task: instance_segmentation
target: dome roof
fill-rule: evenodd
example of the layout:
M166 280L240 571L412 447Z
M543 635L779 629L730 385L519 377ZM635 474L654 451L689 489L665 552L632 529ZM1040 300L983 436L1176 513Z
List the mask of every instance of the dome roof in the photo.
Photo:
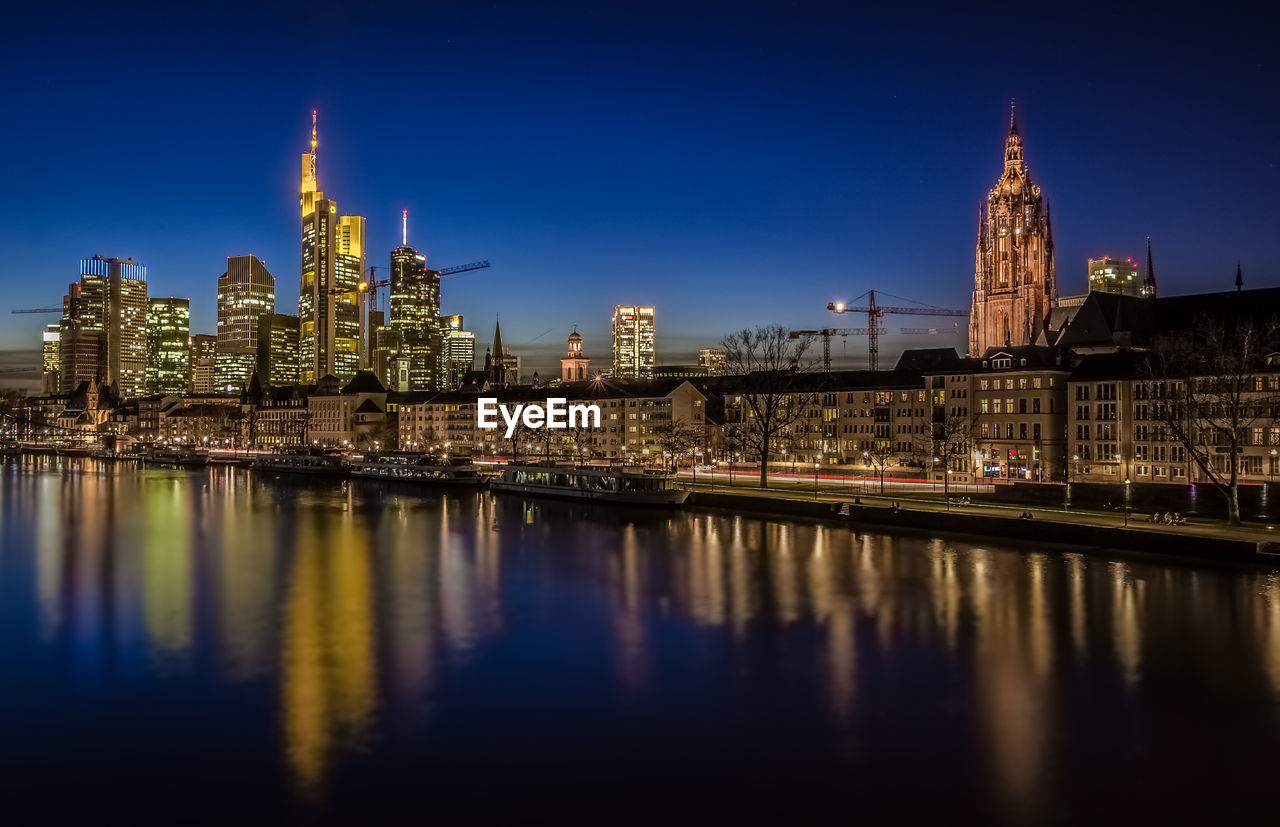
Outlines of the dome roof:
M568 341L573 342L579 342L583 340L579 333L575 330L568 336Z

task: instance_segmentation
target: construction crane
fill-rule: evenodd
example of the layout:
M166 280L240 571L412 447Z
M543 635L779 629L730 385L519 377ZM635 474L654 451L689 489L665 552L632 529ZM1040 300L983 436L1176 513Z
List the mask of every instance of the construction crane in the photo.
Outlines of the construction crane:
M868 322L867 332L869 364L870 370L878 370L879 335L881 331L882 319L885 314L926 315L968 317L970 311L926 306L885 306L876 304L876 291L870 290L851 302L831 302L826 306L829 311L839 314L854 312L867 314ZM891 297L900 301L911 302L915 301L885 293ZM864 298L866 299L866 305L858 305ZM922 329L910 329L916 331Z
M13 314L45 314L62 313L64 308L61 305L55 306L35 308L15 309L10 312Z
M797 339L803 336L812 336L821 337L823 345L823 371L829 373L831 369L831 340L833 336L868 336L872 334L869 328L829 328L818 330L790 330L790 338ZM910 328L900 328L899 332L903 334L936 334L938 329Z
M366 292L369 309L375 309L377 305L377 294L379 289L390 285L391 281L389 278L378 280L377 275L377 269L387 270L386 266L374 266L368 268L368 279L360 285L360 291ZM491 264L486 260L444 268L440 270L427 269L426 273L433 273L438 277L460 274L490 268ZM350 292L348 291L334 291L338 292Z

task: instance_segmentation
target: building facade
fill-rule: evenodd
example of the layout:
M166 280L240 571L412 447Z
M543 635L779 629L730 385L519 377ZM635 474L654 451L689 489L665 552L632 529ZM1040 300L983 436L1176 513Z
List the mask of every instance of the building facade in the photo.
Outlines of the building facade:
M365 218L357 216L340 216L336 201L326 198L318 188L316 115L313 111L311 151L301 155L300 205L301 209L301 266L299 308L299 355L301 382L314 385L321 377L331 374L343 380L354 376L361 362L362 314L363 299L361 285L365 271Z
M441 317L441 328L443 332L443 362L444 390L455 390L460 387L465 376L474 369L475 353L475 337L473 333L464 329L463 316L454 314Z
M584 381L590 377L589 359L585 357L582 347L582 338L575 328L568 337L567 344L567 356L561 360L561 382L579 382Z
M191 369L190 349L188 343L190 336L190 301L184 298L150 298L148 304L147 337L147 367L146 382L148 394L182 394L188 391Z
M1090 292L1098 291L1133 296L1139 296L1144 294L1142 282L1138 280L1138 267L1129 259L1122 260L1105 257L1096 259L1088 259L1088 287Z
M190 357L191 369L190 394L208 395L214 393L217 336L208 334L197 334L190 337Z
M723 376L726 372L727 352L722 348L704 348L699 351L698 364L705 369L710 376Z
M258 319L256 369L262 380L273 386L295 385L301 380L298 358L299 348L299 320L297 316L273 313L265 313Z
M612 321L613 364L613 377L618 378L646 379L652 378L656 360L656 331L654 307L630 306L615 306Z
M1023 154L1022 141L1012 115L1005 151L1004 172L980 208L975 256L975 275L969 332L969 355L982 355L991 347L1016 347L1034 344L1044 329L1046 320L1057 296L1050 217L1039 187L1033 184Z
M443 362L443 341L440 312L440 274L426 267L426 256L405 244L391 252L390 303L390 325L397 332L401 355L408 356L409 363L410 388L416 390L439 390L444 383L442 372Z
M257 364L259 338L259 324L263 315L274 312L275 300L274 279L263 263L254 255L228 256L226 272L218 278L217 303L217 347L214 384L220 392L239 393L246 387Z
M47 326L42 334L42 394L49 394L56 393L60 390L61 360L61 328L59 324L52 324Z
M137 398L145 394L147 352L146 333L148 306L146 268L133 260L96 256L81 261L80 280L70 285L64 301L59 333L60 361L60 389L65 392L73 391L84 382L94 379L111 386L123 398Z

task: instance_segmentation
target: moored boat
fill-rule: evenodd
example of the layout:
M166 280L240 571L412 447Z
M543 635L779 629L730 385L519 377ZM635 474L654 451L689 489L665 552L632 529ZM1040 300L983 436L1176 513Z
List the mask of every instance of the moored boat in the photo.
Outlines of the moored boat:
M257 455L250 466L253 470L262 471L335 476L345 476L350 472L341 453L310 449L295 451L283 451Z
M569 467L548 465L508 465L502 469L501 474L489 483L493 491L534 496L544 496L625 504L652 505L677 505L684 502L690 492L674 487L674 476L668 473L649 469L637 470L618 468Z
M471 462L437 464L417 454L371 453L358 460L348 463L352 475L361 478L431 484L441 484L465 486L480 486L483 480Z
M207 452L199 449L183 447L165 447L152 449L143 460L148 464L166 466L193 467L201 467L207 465L209 459Z

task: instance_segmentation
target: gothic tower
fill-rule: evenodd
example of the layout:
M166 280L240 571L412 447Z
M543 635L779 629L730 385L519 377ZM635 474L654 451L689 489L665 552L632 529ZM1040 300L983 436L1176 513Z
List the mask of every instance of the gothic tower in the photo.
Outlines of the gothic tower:
M1004 172L980 208L975 261L975 276L969 332L969 355L980 356L990 347L1027 345L1035 342L1057 297L1049 211L1042 199L1040 188L1032 184L1023 156L1022 142L1016 126L1015 111L1011 103L1010 128L1006 144Z

